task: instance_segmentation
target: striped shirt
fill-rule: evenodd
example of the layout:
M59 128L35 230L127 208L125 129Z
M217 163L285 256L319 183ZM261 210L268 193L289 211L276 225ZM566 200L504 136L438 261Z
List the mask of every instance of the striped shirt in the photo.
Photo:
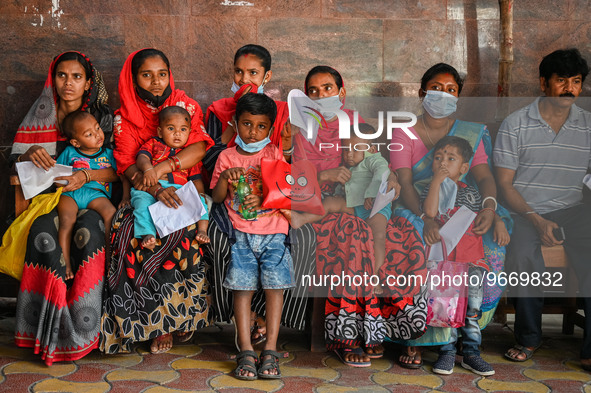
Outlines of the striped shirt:
M533 103L511 114L503 121L498 132L493 154L494 165L497 167L515 170L513 185L532 209L542 214L577 205L582 202L582 181L591 163L591 114L573 104L567 119L557 134L553 130L541 116L539 110L539 97Z

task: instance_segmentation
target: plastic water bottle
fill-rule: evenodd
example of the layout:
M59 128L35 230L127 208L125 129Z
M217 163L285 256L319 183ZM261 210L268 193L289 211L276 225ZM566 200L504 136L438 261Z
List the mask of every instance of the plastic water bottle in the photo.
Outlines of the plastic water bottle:
M239 212L245 220L254 220L257 216L256 210L249 210L243 206L245 198L252 193L251 187L245 180L243 175L241 175L238 184L236 188L236 193L239 199Z

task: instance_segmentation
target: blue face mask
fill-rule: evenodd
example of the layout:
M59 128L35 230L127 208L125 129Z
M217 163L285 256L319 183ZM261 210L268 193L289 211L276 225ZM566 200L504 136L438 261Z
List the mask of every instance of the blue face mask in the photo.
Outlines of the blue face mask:
M235 94L239 90L241 86L240 86L234 82L233 83L231 89L231 91ZM263 94L264 92L264 83L259 86L258 85L257 92L259 94ZM267 73L264 74L263 81L264 81L267 75Z
M258 152L271 142L269 136L262 140L254 143L250 143L248 144L243 141L237 133L235 140L236 144L245 151L249 153L254 153ZM237 126L236 129L238 129Z
M454 208L458 188L456 183L448 177L446 177L440 186L439 195L439 203L438 210L440 214L446 214L449 210Z
M428 112L431 117L438 119L448 117L456 111L458 98L448 93L442 91L428 90L422 102L424 109Z
M341 109L343 105L338 94L337 95L329 97L322 98L314 100L315 103L319 105L321 109L320 111L326 120L329 120L335 117L336 115L335 111Z

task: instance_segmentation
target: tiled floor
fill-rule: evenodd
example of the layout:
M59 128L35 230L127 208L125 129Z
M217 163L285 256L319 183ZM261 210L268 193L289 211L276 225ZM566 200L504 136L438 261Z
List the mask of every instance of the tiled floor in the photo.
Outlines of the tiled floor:
M140 343L131 355L105 356L95 352L80 361L59 363L47 368L30 350L16 348L11 337L15 319L6 315L0 319L0 392L113 392L141 392L158 393L181 392L245 391L322 392L468 392L491 391L552 392L591 392L591 374L582 371L578 362L578 354L583 332L576 327L574 336L565 336L560 333L560 321L551 317L544 322L545 336L543 345L531 360L521 363L514 363L503 359L503 352L513 343L512 334L508 327L492 323L483 333L483 357L495 367L496 375L489 377L480 377L460 367L459 359L452 375L443 377L431 373L431 367L437 356L435 351L429 350L424 354L425 364L420 370L405 370L394 362L401 348L389 344L384 359L374 360L370 368L353 368L345 366L331 353L310 353L307 349L307 338L303 333L287 330L281 332L282 351L289 351L289 357L281 361L283 380L265 381L239 381L230 375L236 363L229 357L236 352L233 347L233 327L226 325L221 331L216 326L197 333L191 345L177 346L166 354L152 355L147 352L148 346Z

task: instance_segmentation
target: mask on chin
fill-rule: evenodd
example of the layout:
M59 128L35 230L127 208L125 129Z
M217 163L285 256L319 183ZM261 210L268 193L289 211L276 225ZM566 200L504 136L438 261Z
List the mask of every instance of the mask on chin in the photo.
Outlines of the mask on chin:
M155 96L150 92L136 85L136 91L139 97L145 101L145 102L154 107L157 108L164 104L164 103L172 93L172 91L169 83L161 96Z
M329 97L322 98L314 100L315 103L319 105L321 109L320 111L326 120L330 120L336 116L336 110L340 110L342 108L343 104L340 99L340 97L337 93L337 95Z

